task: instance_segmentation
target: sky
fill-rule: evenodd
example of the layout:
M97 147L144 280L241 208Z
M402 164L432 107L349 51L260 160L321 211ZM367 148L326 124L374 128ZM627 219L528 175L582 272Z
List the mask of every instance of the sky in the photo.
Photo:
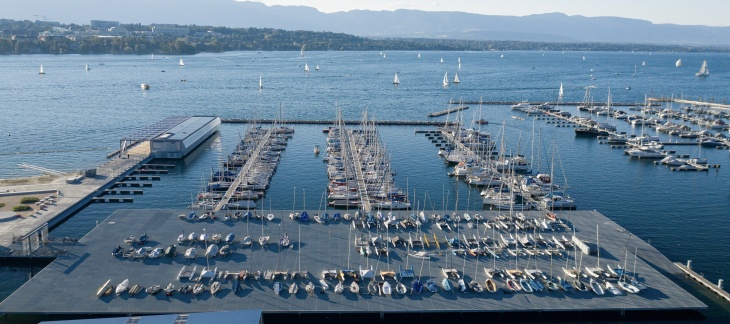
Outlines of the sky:
M560 12L569 15L579 15L591 17L602 16L609 16L640 19L659 24L665 24L723 26L730 26L730 19L726 18L730 10L730 0L613 0L609 1L585 0L247 0L273 5L299 5L312 7L327 13L360 9L379 10L414 9L428 11L454 11L493 15L524 16L534 14Z

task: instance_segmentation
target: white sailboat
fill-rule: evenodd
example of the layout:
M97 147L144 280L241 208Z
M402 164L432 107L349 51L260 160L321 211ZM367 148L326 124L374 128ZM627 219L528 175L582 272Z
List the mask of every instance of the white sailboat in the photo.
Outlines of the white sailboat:
M179 62L179 66L184 66L185 65L182 58L181 58Z
M318 65L316 65L315 68L316 72L317 71L320 69Z
M457 84L461 82L460 81L458 77L458 73L455 73L455 74L454 78L453 83Z
M443 58L440 58L440 63L443 63Z
M307 73L309 73L309 68L307 63L305 63L304 71Z
M701 68L698 73L695 74L695 76L700 77L705 77L709 76L709 70L706 59L705 61L704 59Z
M681 67L682 65L682 61L683 60L679 59L675 62L675 66L677 67Z
M89 71L90 69L88 64L85 64L85 71Z
M398 73L396 72L394 77L393 84L400 84L399 77L398 78Z
M421 58L421 54L419 52L417 57L420 59Z
M304 48L303 46L300 51L300 56L304 57L303 56L303 54Z
M39 74L41 75L45 74L43 67L43 65L40 65L40 67Z
M458 70L462 69L461 68L461 63L460 58L459 56L457 62L458 60Z
M446 72L443 79L443 83L442 81L444 87L447 87L449 85L448 76L448 72Z
M559 100L562 100L564 96L563 85L561 81L560 85L558 97Z
M260 74L259 85L259 89L262 89L263 88L262 83L262 77Z

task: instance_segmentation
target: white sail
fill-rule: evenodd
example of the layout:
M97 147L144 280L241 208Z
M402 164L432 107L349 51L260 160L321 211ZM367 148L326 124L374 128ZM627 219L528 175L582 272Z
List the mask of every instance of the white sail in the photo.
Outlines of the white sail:
M443 63L443 58L441 58L440 61L440 63Z
M418 58L421 58L421 54L419 52L418 54Z
M40 74L45 74L43 67L43 65L40 65L39 75Z
M562 82L561 82L559 90L559 100L562 100L564 95L563 89L563 85Z
M458 70L462 69L461 68L461 61L459 56L457 60L458 64Z
M694 74L699 77L704 77L709 76L709 70L706 59L705 61L704 59L700 70L698 73Z
M646 66L646 62L644 61L643 60L641 65L643 66Z
M675 62L675 66L677 67L681 67L682 65L682 61L683 60L679 59Z
M182 57L179 62L179 66L184 66L185 65L182 59Z
M318 65L316 65L315 70L319 71L318 70L320 69Z
M504 58L504 54L502 54L501 53L500 58Z
M399 84L400 82L399 80L398 73L396 72L394 77L393 84Z
M448 76L448 72L445 72L444 78L443 81L443 86L445 87L449 85Z
M453 83L460 83L460 81L458 77L458 73L455 73L455 74L454 78Z
M90 69L88 64L85 64L85 70L87 71L91 70Z
M262 83L262 77L260 74L259 85L259 89L262 89L263 88Z
M309 68L307 63L305 63L304 71L308 73L309 73Z
M302 47L300 51L300 56L304 56L303 55L304 48Z

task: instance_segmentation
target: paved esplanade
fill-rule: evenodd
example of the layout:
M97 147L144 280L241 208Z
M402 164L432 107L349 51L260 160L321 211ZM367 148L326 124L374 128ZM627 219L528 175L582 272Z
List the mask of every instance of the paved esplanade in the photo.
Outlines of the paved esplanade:
M490 257L454 256L445 244L424 249L430 256L430 260L408 258L409 249L401 243L394 247L389 243L389 257L382 255L363 256L357 253L353 242L360 237L406 237L423 233L443 241L445 236L492 236L492 230L481 224L475 229L463 223L452 226L452 231L442 231L430 223L418 228L379 230L353 227L350 222L302 223L288 219L289 211L272 211L276 217L272 222L264 219L240 220L207 220L191 221L179 217L186 210L119 210L69 249L69 254L59 257L0 304L0 313L149 314L257 309L272 313L342 313L373 312L377 313L424 312L512 312L592 311L682 310L707 308L704 304L652 267L658 268L669 274L680 273L678 268L652 247L634 236L627 243L630 233L596 211L557 212L564 223L575 227L577 238L595 242L597 223L600 237L600 266L623 267L649 288L642 293L598 296L591 292L566 292L506 293L445 292L440 286L437 293L399 295L394 291L392 296L353 294L348 288L353 279L346 278L344 294L336 294L332 289L337 281L329 280L329 290L310 296L303 289L308 282L314 282L319 292L322 269L359 269L373 267L377 275L384 270L414 269L414 274L424 282L430 278L440 284L443 277L440 267L454 267L467 282L473 279L483 283L486 277L483 269L493 267L513 269L516 261L519 269L539 267L547 276L562 276L562 267L575 265L573 250L562 251L562 256L514 257ZM220 279L223 289L212 297L205 279L206 290L199 295L175 293L169 297L162 292L151 296L145 292L132 296L127 293L96 298L96 290L109 279L114 286L128 278L130 286L137 284L144 286L174 284L176 288L196 283L176 278L182 266L197 266L197 276L207 264L221 272L280 270L292 272L299 269L298 256L301 256L301 269L309 270L308 279L297 280L277 278L284 288L279 296L272 291L274 281L245 280L237 293L233 293L231 276ZM178 256L137 260L112 256L111 250L119 244L126 249L141 247L122 243L126 236L149 234L148 248L177 246ZM205 228L207 235L235 233L236 241L231 247L231 255L207 259L203 256L206 244L200 242L177 244L179 234L202 233ZM585 266L597 266L598 260L594 255L581 255L577 259ZM571 230L541 231L546 238L573 235ZM279 248L277 241L287 232L293 244L288 248ZM184 259L184 250L191 247L198 248L198 258ZM272 243L262 248L256 243L260 235L270 235ZM251 247L242 247L239 240L250 234L255 244ZM299 292L293 296L287 292L291 284L299 285ZM497 212L485 211L481 214L487 219L494 219ZM543 212L524 212L528 218L541 217ZM359 283L361 293L366 290L367 280ZM633 253L636 247L638 251L635 269ZM404 279L410 291L412 279ZM504 279L497 279L497 285L502 288ZM396 215L407 216L408 211Z

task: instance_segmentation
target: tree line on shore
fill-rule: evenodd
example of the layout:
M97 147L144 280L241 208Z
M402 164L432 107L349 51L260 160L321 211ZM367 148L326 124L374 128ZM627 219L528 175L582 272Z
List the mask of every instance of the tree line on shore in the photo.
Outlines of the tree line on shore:
M90 26L73 24L52 24L41 22L5 20L0 20L0 54L150 54L154 53L187 55L205 52L248 51L332 51L495 51L514 50L573 51L624 51L655 52L708 52L727 51L727 48L711 47L694 47L671 45L596 43L570 43L494 40L486 41L447 39L407 38L371 38L333 32L295 31L267 28L238 28L186 25L174 25L173 27L186 28L190 31L184 36L177 36L151 33L152 26L137 24L122 24L118 26L128 31L127 36L89 36ZM58 33L52 27L62 28L64 32Z

